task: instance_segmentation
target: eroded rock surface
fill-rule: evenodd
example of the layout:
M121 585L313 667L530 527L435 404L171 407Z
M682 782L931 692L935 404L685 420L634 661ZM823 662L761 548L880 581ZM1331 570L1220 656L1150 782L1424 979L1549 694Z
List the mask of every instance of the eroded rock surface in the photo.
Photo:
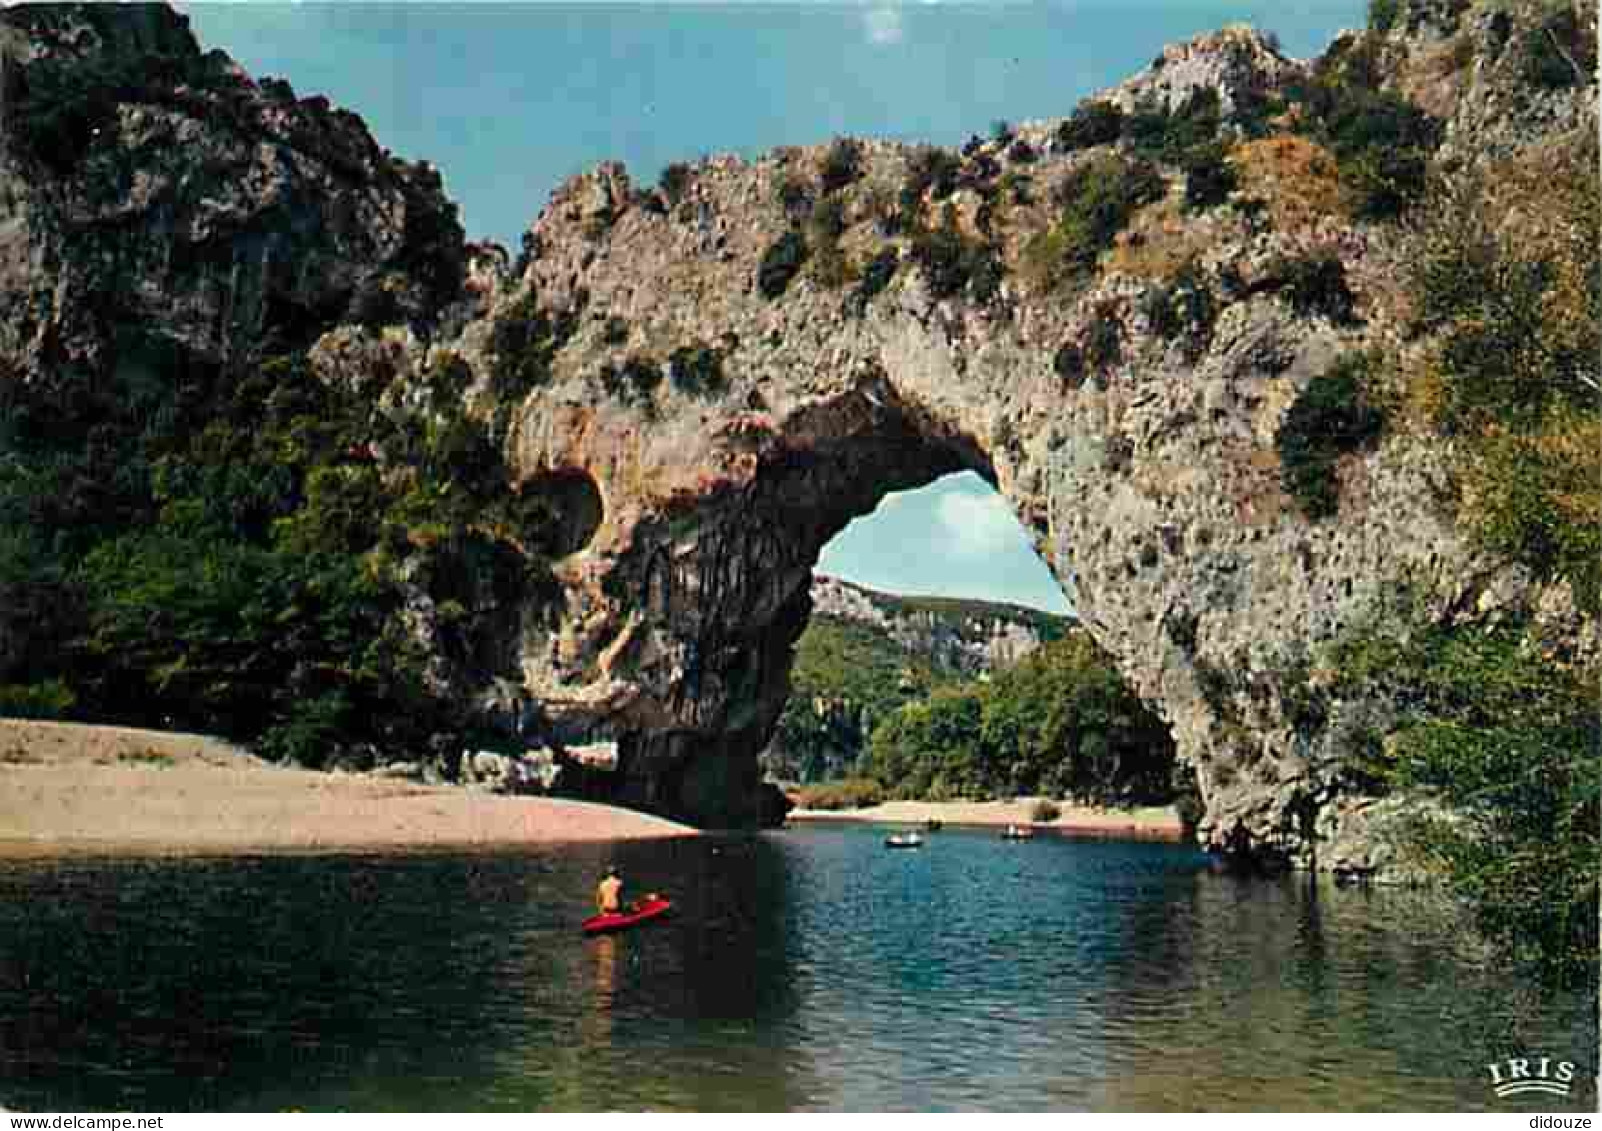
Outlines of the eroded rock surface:
M755 762L784 703L791 647L808 619L812 569L825 542L887 493L972 468L1004 494L1095 638L1168 722L1206 803L1201 837L1219 847L1302 858L1312 835L1335 836L1343 814L1332 733L1299 731L1288 706L1315 650L1405 573L1450 605L1492 590L1528 604L1564 604L1469 550L1436 500L1442 460L1430 445L1398 436L1342 462L1337 517L1310 523L1282 489L1274 435L1299 390L1344 352L1398 339L1402 229L1355 219L1304 142L1232 134L1228 115L1263 104L1309 72L1255 33L1235 28L1179 46L1108 96L1124 107L1183 107L1197 89L1215 90L1244 180L1225 206L1187 209L1182 173L1163 163L1161 189L1085 276L1067 284L1030 270L1058 185L1111 148L1062 151L1052 118L967 148L951 183L902 194L924 154L908 146L862 141L844 166L838 147L780 150L752 162L712 157L647 190L611 164L564 184L535 222L516 274L498 249L466 249L433 170L383 153L354 116L243 75L220 54L203 56L171 12L50 8L6 12L7 82L43 82L49 68L161 57L181 61L179 78L112 104L68 160L8 142L0 175L0 356L28 380L68 366L235 364L324 335L313 356L328 380L380 374L404 383L448 351L471 366L475 412L511 411L507 452L522 481L568 501L559 593L534 615L510 609L515 659L476 695L503 703L510 689L539 703L559 734L616 736L624 801L708 825L754 824L774 817ZM1428 99L1456 159L1536 141L1575 121L1594 87L1523 100L1480 40L1501 33L1479 17L1449 32L1425 12L1383 41L1386 83ZM1215 307L1204 332L1159 328L1154 300L1185 269ZM1350 303L1301 302L1285 265L1322 257L1338 265ZM914 249L920 224L983 253L952 287L947 262ZM540 366L508 381L530 337L503 331L538 316L555 326ZM1447 38L1468 36L1468 61L1453 77L1433 62ZM787 237L810 248L793 277L784 280Z

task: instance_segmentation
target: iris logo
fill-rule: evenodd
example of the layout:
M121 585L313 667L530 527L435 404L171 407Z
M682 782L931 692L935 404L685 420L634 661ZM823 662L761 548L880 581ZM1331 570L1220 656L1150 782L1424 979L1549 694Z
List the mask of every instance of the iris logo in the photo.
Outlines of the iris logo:
M1499 1098L1530 1093L1541 1093L1558 1096L1568 1096L1576 1067L1570 1060L1557 1061L1548 1056L1532 1057L1510 1057L1499 1063L1487 1065L1493 1090Z

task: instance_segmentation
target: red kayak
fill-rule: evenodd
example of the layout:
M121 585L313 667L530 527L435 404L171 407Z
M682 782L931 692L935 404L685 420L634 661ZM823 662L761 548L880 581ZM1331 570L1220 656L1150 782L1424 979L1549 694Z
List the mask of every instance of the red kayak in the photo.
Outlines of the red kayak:
M623 930L659 917L666 913L672 906L670 901L654 893L636 902L627 910L596 915L583 921L580 929L587 935Z

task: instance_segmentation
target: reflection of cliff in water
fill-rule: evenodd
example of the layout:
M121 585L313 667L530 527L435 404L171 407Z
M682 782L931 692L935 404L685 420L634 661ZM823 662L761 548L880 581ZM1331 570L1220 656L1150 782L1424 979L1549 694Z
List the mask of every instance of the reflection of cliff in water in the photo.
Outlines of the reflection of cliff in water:
M1547 993L1510 973L1475 939L1463 910L1434 890L1345 889L1302 875L1266 879L1204 873L1160 878L1171 889L1163 900L1132 900L1126 945L1115 949L1107 971L1114 1007L1105 1011L1109 1059L1129 1066L1109 1073L1093 1104L1107 1110L1251 1108L1261 1110L1450 1108L1480 1098L1488 1109L1510 1110L1485 1087L1486 1065L1514 1050L1549 1050L1577 1064L1575 1094L1558 1106L1591 1109L1597 1054L1593 992Z
M641 928L558 950L554 967L529 982L531 991L572 998L576 1011L573 1041L558 1047L519 1046L504 1065L507 1077L538 1073L546 1083L539 1106L570 1110L626 1109L781 1110L805 1106L809 1086L807 1053L791 1041L789 1021L798 1006L793 972L798 944L789 918L790 878L777 845L760 837L741 836L623 844L605 850L575 845L567 862L588 876L612 862L620 866L631 899L654 889L670 896L675 906L670 916Z
M7 866L0 873L0 1102L25 1108L170 1110L304 1107L308 1104L362 1108L430 1104L429 1094L408 1081L482 1075L491 1052L480 1021L502 993L495 942L498 914L494 863L277 857L202 861L101 861Z
M792 1079L804 1058L767 1049L794 1001L785 967L785 874L761 843L690 840L565 849L564 855L321 857L0 865L0 1104L27 1109L313 1109L522 1110L558 1108L739 1108L751 1096L765 1106L802 1103ZM621 864L635 894L654 887L673 895L678 917L607 940L584 940L576 926L589 911L596 875L608 858Z

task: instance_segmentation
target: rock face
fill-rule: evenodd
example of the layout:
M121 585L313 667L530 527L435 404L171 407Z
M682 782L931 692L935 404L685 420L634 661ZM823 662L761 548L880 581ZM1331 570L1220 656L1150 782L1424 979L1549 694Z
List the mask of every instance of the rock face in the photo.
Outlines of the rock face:
M401 161L379 147L359 118L316 97L299 100L285 81L253 81L221 52L201 53L184 19L165 6L42 6L14 7L0 16L4 166L0 206L0 356L26 379L123 366L225 365L304 347L338 321L431 326L463 295L469 257L456 216L433 167Z
M937 685L986 678L1010 667L1049 640L1059 639L1074 625L1071 619L1020 606L973 600L896 596L818 573L811 583L812 610L807 629L797 644L789 700L760 762L766 778L779 782L812 782L852 776L877 721L901 703L924 697Z
M1010 667L1073 622L1021 607L974 601L902 598L820 574L813 577L811 588L812 614L860 624L882 632L907 652L924 657L938 668L971 679Z
M1408 573L1449 604L1498 586L1538 600L1521 576L1474 556L1435 501L1441 459L1429 445L1398 436L1341 464L1338 517L1310 523L1281 489L1274 435L1299 390L1344 352L1395 338L1401 231L1316 206L1315 191L1276 172L1294 148L1252 150L1236 206L1187 211L1176 169L1085 279L1065 288L1030 276L1031 240L1053 224L1052 190L1108 148L1059 152L1051 120L969 148L950 184L929 183L906 204L960 239L919 247L896 203L927 155L896 144L777 151L752 163L713 157L645 192L608 164L561 187L530 230L529 253L510 276L490 250L470 257L433 171L381 152L353 116L242 75L219 55L200 56L178 16L118 9L12 9L4 14L9 84L45 85L52 69L171 57L205 81L166 83L88 123L85 149L63 168L9 132L0 179L0 357L26 377L153 356L220 364L303 341L337 322L404 327L400 332L344 328L316 354L326 376L382 365L404 378L447 349L472 367L475 411L502 409L517 323L539 313L560 327L536 376L517 391L507 452L527 486L559 488L571 511L557 599L521 626L515 666L500 674L570 735L601 727L618 740L623 801L706 824L750 824L767 818L756 759L785 701L790 651L812 608L811 571L825 542L884 495L962 468L978 472L1006 497L1093 635L1167 722L1202 791L1205 843L1300 858L1313 834L1332 835L1343 811L1330 738L1299 732L1286 705L1313 647L1361 614L1386 582ZM1576 119L1594 87L1517 101L1474 21L1451 34L1470 37L1471 62L1450 82L1425 66L1447 33L1419 3L1381 46L1390 85L1427 87L1452 151L1470 160L1482 128L1501 141L1523 122L1528 140ZM1110 95L1125 106L1181 106L1199 86L1217 89L1222 109L1262 102L1308 71L1252 32L1233 29L1176 48ZM1153 298L1185 265L1217 306L1208 334L1165 336ZM1339 263L1352 303L1319 309L1299 301L1284 265L1320 257Z

